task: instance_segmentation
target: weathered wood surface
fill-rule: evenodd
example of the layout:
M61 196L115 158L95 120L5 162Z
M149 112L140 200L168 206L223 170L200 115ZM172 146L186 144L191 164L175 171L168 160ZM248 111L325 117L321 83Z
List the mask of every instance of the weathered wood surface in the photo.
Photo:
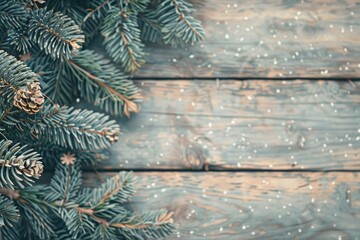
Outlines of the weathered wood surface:
M110 160L100 164L100 169L255 169L277 169L360 170L359 156L360 142L360 82L330 81L275 81L261 80L239 81L228 80L220 81L176 81L137 81L143 90L145 99L140 113L136 115L127 123L122 123L123 137L112 147Z
M274 0L270 1L254 0L250 3L246 1L222 0L195 1L198 18L202 21L208 37L203 43L193 47L173 49L169 47L155 46L146 48L148 54L147 64L136 73L136 77L190 78L213 77L256 78L291 78L295 77L350 78L358 78L360 74L360 62L359 58L360 50L360 5L357 1L349 0L322 0L296 1Z
M305 239L360 239L360 190L359 173L304 173L288 172L256 173L210 172L205 173L177 172L138 172L139 190L133 201L134 208L139 211L150 209L167 208L174 212L174 219L177 226L177 231L170 239L185 239L189 240L210 239ZM94 174L87 174L84 181L86 185L96 186Z

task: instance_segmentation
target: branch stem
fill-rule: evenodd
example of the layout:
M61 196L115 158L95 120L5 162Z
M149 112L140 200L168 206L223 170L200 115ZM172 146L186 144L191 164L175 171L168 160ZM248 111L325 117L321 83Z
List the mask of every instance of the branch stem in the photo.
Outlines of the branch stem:
M20 197L19 191L15 190L12 190L8 188L5 188L1 187L0 189L0 193L4 195L13 200L18 200Z

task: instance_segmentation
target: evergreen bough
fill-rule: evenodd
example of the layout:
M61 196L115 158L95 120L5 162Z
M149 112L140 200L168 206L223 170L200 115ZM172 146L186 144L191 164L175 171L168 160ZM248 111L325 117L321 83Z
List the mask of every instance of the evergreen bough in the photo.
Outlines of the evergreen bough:
M195 43L203 40L205 34L200 22L192 16L194 10L191 4L183 0L7 0L0 3L0 227L0 239L9 240L30 239L159 239L168 236L173 230L172 213L165 210L137 213L127 207L127 203L135 191L134 178L130 173L122 172L106 181L99 188L83 188L81 166L94 165L103 158L101 151L119 140L120 126L106 114L128 117L139 110L138 104L141 99L140 90L124 72L134 72L144 63L145 43L162 43L174 46ZM76 98L80 98L100 108L104 113L70 107ZM109 58L86 47L99 34ZM49 185L31 185L43 174L44 166L48 169L55 169Z

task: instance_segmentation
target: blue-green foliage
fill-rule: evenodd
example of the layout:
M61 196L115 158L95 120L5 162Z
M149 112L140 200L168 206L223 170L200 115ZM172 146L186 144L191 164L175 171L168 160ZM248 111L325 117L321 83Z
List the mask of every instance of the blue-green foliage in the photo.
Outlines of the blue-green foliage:
M93 165L104 157L102 151L117 141L121 127L107 115L128 117L139 110L138 104L141 98L139 89L124 72L134 72L143 64L146 53L145 42L162 43L174 46L187 44L191 45L204 39L205 34L200 22L192 16L194 9L186 0L40 0L7 0L0 3L0 239L12 240L53 239L61 240L74 239L162 239L173 232L172 214L165 210L137 213L126 207L135 190L133 176L129 173L121 173L109 179L98 188L82 188L81 166ZM50 184L30 186L42 173L44 162L46 168L56 168ZM77 109L69 106L78 98L96 106L106 114L85 109ZM93 39L102 43L110 59L88 48Z

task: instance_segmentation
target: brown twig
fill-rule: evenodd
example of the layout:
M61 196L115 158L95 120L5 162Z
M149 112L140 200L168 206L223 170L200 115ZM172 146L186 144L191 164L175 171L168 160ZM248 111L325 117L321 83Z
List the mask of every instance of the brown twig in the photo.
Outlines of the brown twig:
M20 197L19 191L15 190L12 190L8 188L5 188L1 187L0 189L0 193L7 196L9 198L13 200L18 200Z
M130 116L130 112L137 112L139 111L138 107L135 103L131 101L123 95L118 92L114 89L106 84L97 77L87 71L72 61L71 60L67 60L68 62L82 72L88 77L93 80L99 85L118 97L123 100L125 104L124 111L125 115L129 117ZM134 95L133 98L140 98L140 96L136 95Z
M84 18L82 22L82 24L93 14L100 9L106 5L109 1L110 0L107 0L105 1L93 10L88 13Z
M140 224L134 224L136 225L129 223L111 223L106 220L106 219L98 217L94 215L94 211L91 209L79 207L77 207L77 211L80 213L85 214L91 217L97 222L107 227L127 228L132 229L139 229L146 228L152 226L159 226L166 223L170 223L174 222L172 218L173 214L172 212L164 214L158 218L156 223L144 224L146 223ZM130 221L132 220L131 218Z
M115 194L125 185L128 180L129 175L127 175L125 179L119 184L118 183L119 179L119 175L117 175L116 174L115 179L117 185L116 188L112 191L108 193L109 192L106 192L103 198L94 206L91 208L93 209L95 208L106 201Z
M180 20L184 22L191 30L192 31L197 35L199 36L201 41L203 41L203 38L199 32L197 31L196 30L184 16L184 15L181 10L176 0L172 0L173 3L176 9L180 16L179 15Z

